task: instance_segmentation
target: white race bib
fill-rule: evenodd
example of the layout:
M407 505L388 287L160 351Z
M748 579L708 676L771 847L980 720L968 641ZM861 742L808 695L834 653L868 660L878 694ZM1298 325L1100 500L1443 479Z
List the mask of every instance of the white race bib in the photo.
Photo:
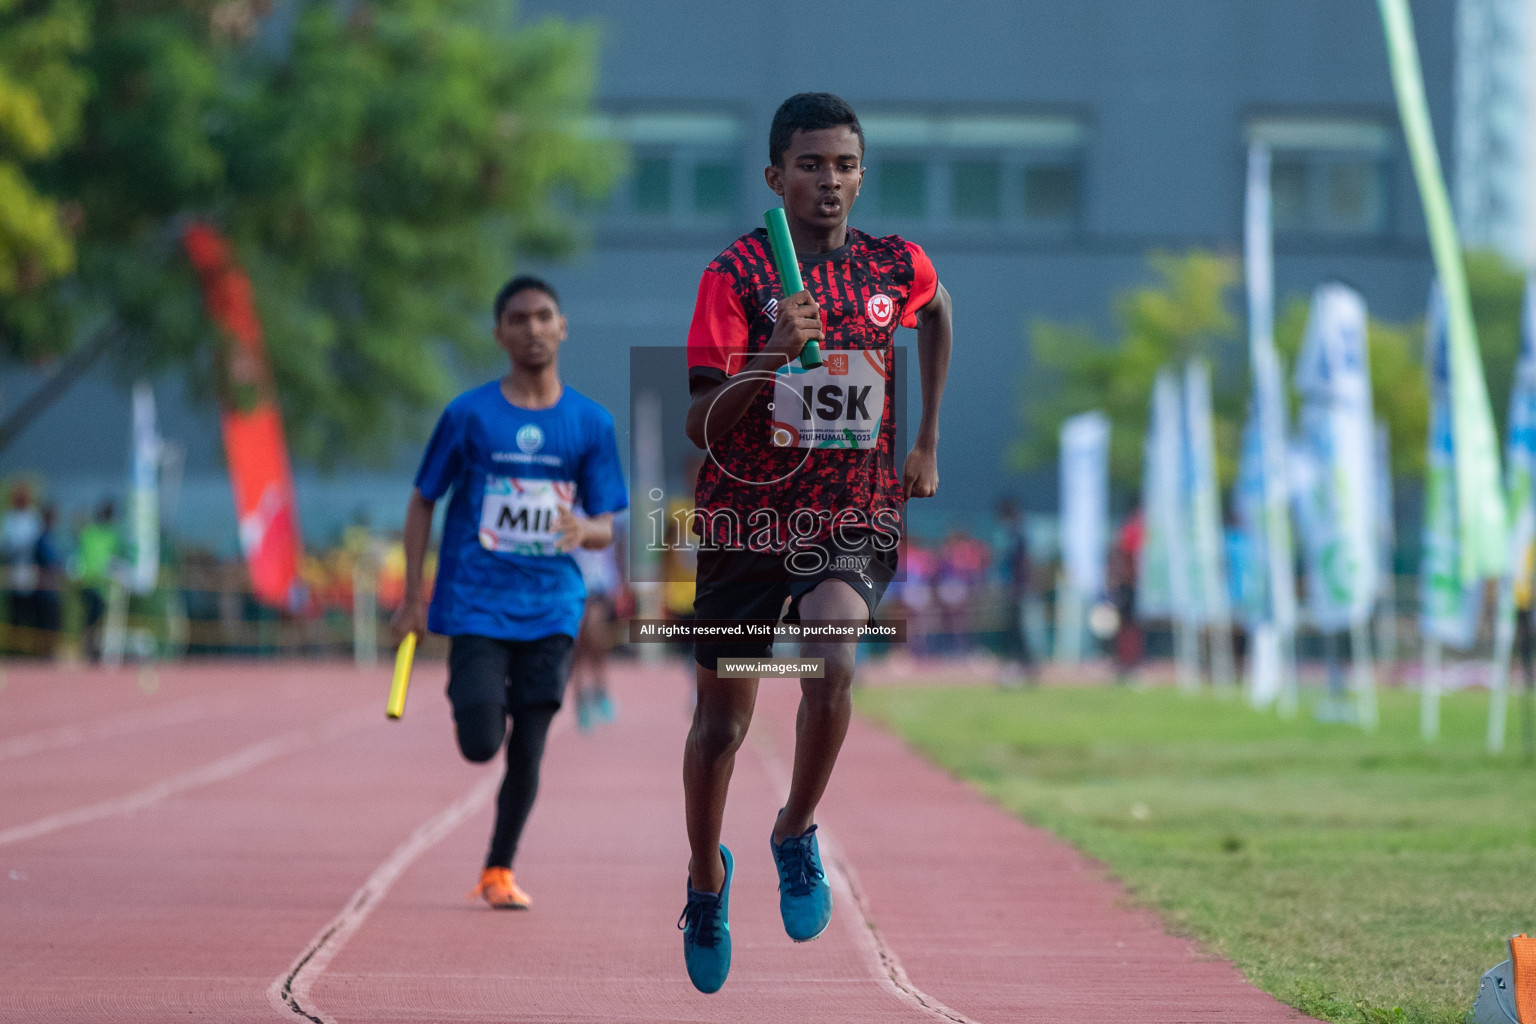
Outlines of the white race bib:
M771 417L772 443L777 447L870 449L877 446L885 406L886 380L884 353L877 350L824 351L822 366L807 371L795 363L777 370L773 410Z
M575 482L487 476L478 536L482 547L489 551L528 555L554 555L559 553L555 543L560 510L573 508L575 492Z

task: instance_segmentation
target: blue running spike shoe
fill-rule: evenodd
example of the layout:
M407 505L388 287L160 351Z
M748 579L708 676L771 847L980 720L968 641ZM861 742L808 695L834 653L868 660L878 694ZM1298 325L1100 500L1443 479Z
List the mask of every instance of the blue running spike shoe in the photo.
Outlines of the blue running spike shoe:
M731 940L728 917L728 902L733 869L733 860L730 851L722 844L720 848L725 870L725 881L719 894L701 892L688 885L686 906L678 922L678 928L683 931L684 957L689 978L698 990L707 994L717 992L723 985L729 973L731 957Z
M815 833L817 828L814 824L803 835L786 838L782 843L775 843L770 832L770 845L779 876L780 908L786 932L795 942L807 942L819 937L829 925L832 909L832 894L820 861Z

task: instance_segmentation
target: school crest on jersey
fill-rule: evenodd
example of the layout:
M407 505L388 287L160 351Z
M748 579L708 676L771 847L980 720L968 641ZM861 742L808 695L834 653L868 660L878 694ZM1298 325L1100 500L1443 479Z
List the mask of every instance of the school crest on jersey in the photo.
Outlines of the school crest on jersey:
M541 449L545 439L542 429L534 424L526 424L519 429L516 435L516 441L519 448L526 454L533 454Z
M869 298L866 304L866 313L870 321L880 328L888 326L893 320L895 309L893 300L888 296L882 293L876 293Z

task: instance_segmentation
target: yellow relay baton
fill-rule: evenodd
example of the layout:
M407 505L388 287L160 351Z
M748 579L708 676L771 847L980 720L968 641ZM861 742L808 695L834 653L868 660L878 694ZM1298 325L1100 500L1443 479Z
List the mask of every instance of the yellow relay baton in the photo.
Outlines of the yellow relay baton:
M399 720L403 714L417 640L417 635L414 631L406 634L398 648L391 687L386 711L387 717L392 720Z

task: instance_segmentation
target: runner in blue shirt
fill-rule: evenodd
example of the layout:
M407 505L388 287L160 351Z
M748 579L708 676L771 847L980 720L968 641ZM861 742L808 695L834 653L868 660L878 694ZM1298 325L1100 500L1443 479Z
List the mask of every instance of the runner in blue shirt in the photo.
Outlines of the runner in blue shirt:
M548 727L562 702L586 594L581 573L570 553L577 548L603 548L612 542L612 513L628 507L611 416L603 407L560 382L557 355L568 329L554 289L537 278L521 276L504 285L494 303L496 341L511 359L509 374L458 396L445 410L429 442L409 501L405 527L406 593L393 622L397 636L429 630L451 637L448 691L461 752L469 760L482 763L494 757L511 727L493 837L475 896L500 909L526 909L531 902L510 870L520 835L534 800ZM423 597L422 572L436 502L450 492L430 610Z

